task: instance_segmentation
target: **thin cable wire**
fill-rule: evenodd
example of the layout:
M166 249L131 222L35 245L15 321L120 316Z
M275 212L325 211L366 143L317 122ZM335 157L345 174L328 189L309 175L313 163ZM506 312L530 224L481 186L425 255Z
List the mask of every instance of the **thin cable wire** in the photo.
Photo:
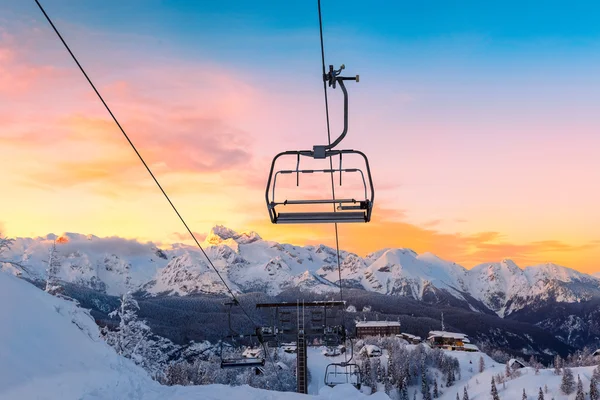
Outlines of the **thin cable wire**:
M225 286L232 297L240 307L240 308L253 325L258 326L249 313L245 310L214 265L185 221L155 176L113 113L97 89L60 33L38 0L35 0L36 3L48 22L51 26L65 47L96 94L118 127L154 181L175 212L198 247L201 251L212 268ZM278 371L270 354L263 342L263 347L267 356L273 365L276 374L277 380L281 383Z
M323 29L321 7L321 1L317 0L318 4L319 27L320 35L322 69L326 117L328 144L331 144L331 135L328 103L327 84L325 78L326 73L325 54L324 48ZM343 295L341 267L340 257L339 240L338 225L336 221L334 224L336 244L336 254L337 262L340 297L340 301L344 301ZM333 162L331 156L329 158L331 173L331 179L332 197L334 201L333 208L334 213L337 212L335 204L335 188L333 170ZM342 327L345 332L345 307L342 306ZM345 351L344 353L346 364L348 361L347 354ZM346 379L348 379L348 375L346 373Z
M192 238L207 260L210 265L222 282L232 297L238 304L244 313L252 323L256 325L254 321L247 312L241 305L234 294L212 262L192 231L187 224L147 164L107 104L97 89L60 33L38 0L34 0L55 32L73 59L96 94L132 148L154 181Z
M175 212L198 247L201 251L212 268L225 286L232 297L246 316L254 326L258 326L254 320L242 306L219 272L214 265L188 225L171 200L145 161L103 98L97 89L60 33L38 0L35 0L36 3L48 22L51 26L65 47L96 94L118 127L140 160L172 208ZM265 347L265 351L274 368L276 374L277 380L281 383L278 371L270 354Z
M326 73L325 61L324 46L322 22L321 5L319 0L318 1L318 12L319 18L320 38L321 50L322 68L323 78L325 77ZM342 284L340 262L339 240L338 229L338 224L334 222L336 241L337 261L340 291L340 298L343 302ZM327 135L329 144L331 144L331 138L330 123L328 103L327 86L325 79L323 79L325 105L326 113ZM329 157L331 173L332 196L335 203L335 186L334 182L332 158ZM333 207L334 214L337 211L334 202Z

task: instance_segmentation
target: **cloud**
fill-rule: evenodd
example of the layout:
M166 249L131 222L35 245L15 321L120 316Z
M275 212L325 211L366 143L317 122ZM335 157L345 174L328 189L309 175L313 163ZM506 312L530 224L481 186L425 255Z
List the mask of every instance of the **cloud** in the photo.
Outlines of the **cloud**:
M188 232L175 232L171 233L169 238L178 242L189 242L193 241L193 240ZM200 242L204 241L207 237L207 233L193 232L196 239Z
M544 262L551 255L577 254L584 251L600 249L600 243L593 241L581 244L571 244L556 240L535 241L523 243L513 243L500 233L491 231L468 234L456 232L445 232L433 228L432 224L418 225L403 221L393 221L382 216L389 212L393 214L394 210L381 209L369 224L338 224L341 249L349 249L362 255L384 248L411 248L418 253L431 252L445 259L456 262L468 268L481 263L498 261L507 257L520 264L527 264ZM262 220L255 220L251 226L255 227L261 225L260 229L255 229L264 237L281 238L291 243L302 244L324 244L335 246L334 228L329 225L295 225L287 226L267 224ZM402 219L403 212L396 212Z
M21 180L28 185L68 187L93 183L107 185L99 193L119 192L118 188L127 189L133 177L146 172L115 123L101 107L88 86L81 81L80 72L72 66L62 67L32 64L27 55L36 50L34 41L33 47L19 46L12 37L3 34L0 38L0 96L13 100L17 94L27 100L25 108L22 102L11 101L1 113L0 118L4 128L0 136L0 144L6 154L4 158L14 157L44 159L42 171L31 162L21 172ZM234 119L252 112L261 94L227 71L208 66L166 65L139 63L117 80L99 79L101 83L97 85L131 139L149 165L166 173L217 173L233 169L243 169L252 159L252 134L236 126ZM67 84L60 78L68 74L80 80L77 85ZM55 94L56 100L48 102L47 94L39 98L40 92ZM32 110L45 110L37 114Z
M67 233L60 236L63 238L68 238L68 241L63 241L60 245L59 250L66 254L84 249L84 251L90 251L99 254L116 254L128 257L143 256L148 255L149 249L156 246L150 242L143 243L135 239L128 239L115 236L100 238L102 239L92 236L89 239L87 236L79 234L71 234Z

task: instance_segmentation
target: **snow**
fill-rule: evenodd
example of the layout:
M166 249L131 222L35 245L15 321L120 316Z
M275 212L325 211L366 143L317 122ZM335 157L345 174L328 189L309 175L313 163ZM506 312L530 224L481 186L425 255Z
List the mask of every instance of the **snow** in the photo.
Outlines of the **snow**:
M400 323L396 321L360 321L356 323L356 327L387 327L400 326Z
M233 399L256 400L262 399L271 400L317 399L324 400L356 400L367 398L350 385L320 388L316 396L306 396L294 393L271 392L243 386L233 387L221 385L191 386L162 386L149 378L145 371L129 360L121 357L98 337L98 328L89 314L71 302L51 296L30 284L7 273L0 273L0 318L3 327L0 332L0 399L157 399L181 399L198 398L206 400L229 400ZM381 395L376 399L387 399L386 395Z
M546 384L548 388L548 394L544 393L545 399L566 400L570 400L575 398L575 392L567 396L560 391L561 376L555 375L551 369L541 369L539 375L535 375L533 368L527 367L517 370L522 374L519 377L506 381L505 387L501 383L496 385L501 400L515 400L523 398L521 396L524 388L529 399L537 399L540 386L543 390ZM463 379L456 382L454 386L446 390L444 394L440 396L440 400L456 400L456 392L462 398L464 387L467 387L470 399L475 400L486 400L490 398L491 379L493 375L503 371L504 365L500 363L491 367L486 364L486 369L482 374L477 374L469 379ZM589 383L594 367L581 367L572 369L577 382L577 375L580 375L585 392L589 391Z
M345 251L340 251L342 279L352 286L384 294L408 296L418 300L439 290L444 290L461 300L469 301L470 297L480 301L503 318L539 299L548 299L563 302L577 302L600 294L600 272L593 277L562 266L549 263L520 269L512 260L481 264L470 270L430 253L418 254L409 248L379 250L364 257ZM3 255L10 263L0 263L0 269L34 279L45 279L45 263L50 245L56 239L62 267L57 277L61 280L79 284L114 295L121 295L126 291L141 288L152 294L163 293L185 295L199 292L224 293L226 289L203 255L197 247L176 243L159 250L156 244L114 237L102 238L74 233L65 233L60 236L52 235L34 238L16 238L11 249ZM237 232L223 226L214 226L202 244L221 275L234 292L262 292L274 296L291 287L319 293L336 293L339 288L336 250L327 246L298 246L265 240L256 232ZM473 302L469 307L477 312L478 303ZM16 264L24 265L28 272L23 272Z
M443 331L430 331L429 333L428 340L432 338L432 337L436 337L449 338L459 340L463 340L467 339L467 335L462 333L451 332Z

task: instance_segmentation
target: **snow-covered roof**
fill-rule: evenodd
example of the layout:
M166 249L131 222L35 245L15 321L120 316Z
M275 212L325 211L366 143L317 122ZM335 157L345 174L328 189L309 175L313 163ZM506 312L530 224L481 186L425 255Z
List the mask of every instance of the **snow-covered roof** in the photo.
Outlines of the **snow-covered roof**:
M390 327L395 326L400 327L400 323L396 321L361 321L356 323L356 327Z
M381 353L381 349L378 346L374 345L367 345L364 347L368 354L379 353Z
M462 340L468 343L469 341L466 334L460 333L441 331L430 331L429 334L428 339L430 339L436 337L449 338L453 339Z
M600 356L600 349L597 349L592 355L595 357L596 356Z
M463 347L468 350L479 351L478 347L476 345L468 343L465 343Z
M514 359L510 359L508 362L509 367L514 368L515 364L519 367L526 367L525 363L522 362L518 360Z
M421 337L419 336L413 335L408 333L404 333L404 332L400 335L414 340L421 340Z

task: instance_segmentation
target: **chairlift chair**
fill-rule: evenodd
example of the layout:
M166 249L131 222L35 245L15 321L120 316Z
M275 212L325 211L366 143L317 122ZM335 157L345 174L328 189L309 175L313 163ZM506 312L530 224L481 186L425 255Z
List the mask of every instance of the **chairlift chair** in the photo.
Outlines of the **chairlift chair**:
M362 380L362 376L360 368L357 364L353 363L346 364L344 363L333 363L328 365L327 364L324 381L325 385L332 387L336 386L336 385L349 383L358 389L361 389Z
M325 373L324 382L327 386L333 387L339 384L343 384L350 383L358 389L360 389L362 384L362 374L360 368L356 363L352 363L353 355L353 349L352 340L348 339L350 343L350 357L347 361L338 363L331 363L327 365Z
M231 322L231 311L233 306L240 305L236 299L231 302L225 303L228 307L228 326L230 334L222 339L219 347L220 351L219 354L221 361L221 369L230 368L257 367L265 365L264 353L254 350L259 349L264 342L261 328L257 327L254 334L243 335L238 333L233 330ZM241 348L242 342L250 343L251 347L242 353Z
M348 96L344 81L349 80L359 81L359 76L353 77L343 77L339 75L346 66L342 65L339 70L334 70L332 65L329 65L329 72L322 77L328 84L335 89L337 83L341 87L344 97L344 128L341 135L333 142L328 145L315 145L312 150L285 151L276 155L272 162L265 195L268 210L272 224L328 223L353 223L360 222L365 223L370 222L374 199L374 190L368 158L362 151L348 149L344 150L334 149L342 140L346 136L348 128ZM357 198L305 199L294 199L276 200L276 183L278 175L296 174L296 186L300 186L300 174L314 174L321 173L330 174L339 173L339 182L341 187L343 174L352 173L358 173L362 180L364 191ZM339 168L333 168L333 162L328 169L300 169L301 156L321 160L329 159L331 162L333 156L339 156ZM358 168L342 168L343 155L358 155L364 160L365 170ZM282 207L297 209L303 206L322 206L328 204L337 206L334 211L302 211L280 212ZM296 157L296 168L289 170L275 170L276 161L283 157Z
M257 351L255 347L251 347L242 353L240 350L241 346L238 342L245 338L249 338L256 337L256 335L229 335L221 340L220 347L221 368L239 368L265 366L265 362L264 353Z

